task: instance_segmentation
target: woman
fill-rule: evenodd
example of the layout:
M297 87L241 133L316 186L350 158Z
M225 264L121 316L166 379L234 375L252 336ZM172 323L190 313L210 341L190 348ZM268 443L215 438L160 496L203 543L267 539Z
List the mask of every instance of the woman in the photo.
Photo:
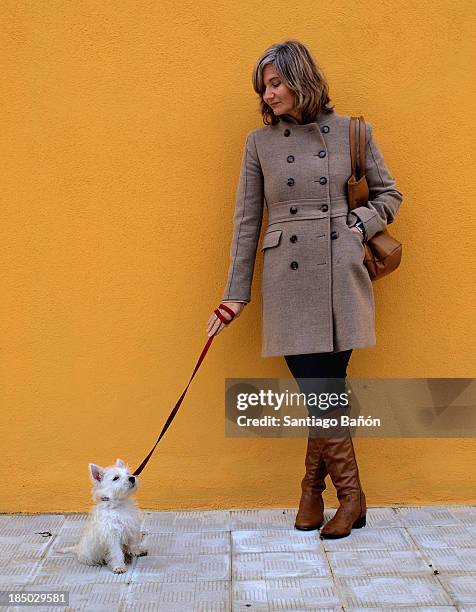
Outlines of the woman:
M364 242L393 222L403 197L389 172L373 137L370 123L366 122L366 175L369 188L369 202L349 212L346 194L347 181L351 173L349 135L350 116L338 114L330 104L327 80L306 47L298 41L290 40L272 46L260 56L253 71L253 86L260 99L260 110L265 126L248 132L244 149L237 193L228 277L222 302L238 316L251 300L251 285L265 201L268 215L268 223L262 243L263 261L262 286L263 320L262 357L282 355L302 391L311 391L314 383L305 378L338 378L343 390L352 349L375 346L375 310L372 283L364 263ZM321 538L347 537L353 528L365 526L366 500L361 485L351 437L347 434L323 438L309 434L305 463L306 469L295 527L304 530L319 529L324 521L322 494L328 472L336 489L340 505L334 516L321 530ZM207 323L207 335L219 334L231 318L222 308L222 319L212 314Z

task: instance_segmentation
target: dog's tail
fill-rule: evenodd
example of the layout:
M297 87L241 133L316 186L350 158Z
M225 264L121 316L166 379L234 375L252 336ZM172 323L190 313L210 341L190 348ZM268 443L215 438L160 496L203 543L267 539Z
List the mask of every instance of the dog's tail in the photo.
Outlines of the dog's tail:
M60 548L56 549L55 552L60 553L64 553L77 552L77 545L72 545L74 546L67 546Z

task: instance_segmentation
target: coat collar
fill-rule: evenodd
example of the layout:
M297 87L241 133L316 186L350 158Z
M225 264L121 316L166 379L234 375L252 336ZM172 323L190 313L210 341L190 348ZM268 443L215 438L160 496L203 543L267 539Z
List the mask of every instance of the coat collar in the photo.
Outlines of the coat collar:
M316 123L320 124L327 121L334 116L335 112L333 108L329 111L321 110L317 115L314 121L307 124L302 124L298 122L295 118L287 114L279 115L278 118L279 121L283 121L285 123L291 123L298 127L305 127L312 124L312 123Z

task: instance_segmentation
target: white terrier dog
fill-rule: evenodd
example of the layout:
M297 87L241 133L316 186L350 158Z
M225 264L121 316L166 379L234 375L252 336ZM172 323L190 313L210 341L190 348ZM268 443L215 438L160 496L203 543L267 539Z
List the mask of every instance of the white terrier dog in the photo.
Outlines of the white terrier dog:
M148 552L140 547L141 534L140 530L141 520L141 513L133 496L138 487L138 479L130 473L129 467L121 459L117 459L115 465L104 468L94 464L89 464L89 469L93 484L92 495L96 504L88 516L87 524L78 544L73 547L64 548L60 552L71 550L75 551L80 562L89 565L108 564L114 573L124 573L127 569L125 563L130 561L133 556L145 556Z

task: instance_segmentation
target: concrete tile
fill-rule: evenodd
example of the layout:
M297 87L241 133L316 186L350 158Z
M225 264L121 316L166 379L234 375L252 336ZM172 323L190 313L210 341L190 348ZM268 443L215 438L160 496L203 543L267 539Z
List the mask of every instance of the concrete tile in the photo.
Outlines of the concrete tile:
M476 516L476 504L448 504L441 507L447 508L450 512L456 511L454 512L461 512L470 513Z
M443 573L439 576L444 587L447 591L455 604L459 606L476 605L476 573L463 575L447 574Z
M49 532L55 535L60 529L64 521L64 515L54 514L36 514L32 515L14 514L8 515L0 515L0 537L20 537L26 535L34 535L38 532Z
M77 544L80 538L80 531L76 531L72 532L68 529L66 530L62 530L58 536L53 540L47 552L47 557L56 556L74 556L75 554L73 551L69 552L61 552L59 551L65 547L70 546Z
M192 512L144 512L144 542L152 555L132 561L124 575L114 575L108 567L90 567L79 564L73 554L59 553L58 548L77 543L88 513L70 515L0 515L0 588L56 590L67 588L75 598L74 609L89 611L146 610L174 612L199 610L206 612L229 610L303 611L324 609L362 611L367 610L441 612L458 609L462 612L476 612L476 506L368 508L366 527L340 540L320 540L318 531L300 532L293 527L297 508ZM334 515L336 509L326 508L326 521ZM43 537L35 531L48 531L52 536ZM232 570L234 580L233 597L230 583ZM59 610L53 606L39 610ZM131 589L138 598L133 601Z
M125 597L129 588L127 584L91 584L70 585L65 588L69 593L69 605L66 609L64 606L35 606L34 608L22 606L11 607L7 610L18 612L23 612L27 609L33 609L39 612L56 612L64 610L80 610L86 612L119 612L121 604ZM45 591L55 591L62 590L62 588L54 585L44 585L38 590ZM33 587L24 587L23 592L31 591Z
M65 515L65 519L61 527L60 533L62 533L66 530L81 530L87 521L88 515L87 513L79 513L72 515Z
M396 511L395 508L387 507L376 507L374 508L367 508L366 519L367 527L375 528L392 527L403 527L404 525Z
M143 537L142 542L143 546L148 550L148 554L153 556L158 555L204 554L212 554L229 553L231 549L230 532L226 531L213 531L209 531L182 533L158 533L148 534Z
M12 584L23 585L27 583L37 575L40 566L37 559L13 558L4 558L0 560L0 589L4 590L11 587Z
M147 533L176 532L220 531L230 530L230 511L210 511L178 512L156 512L144 511L144 521L141 529Z
M37 534L11 537L12 536L0 536L0 559L39 559L45 556L55 538L53 536L47 537Z
M407 527L441 526L450 525L459 525L460 523L455 515L451 513L447 506L417 506L413 507L406 507L396 508L396 513Z
M244 581L237 581L233 583L233 612L243 612L247 610L274 612L275 611L297 611L322 610L326 609L333 610L341 610L341 605L331 578L283 578L279 579Z
M360 550L358 551L338 551L328 552L327 556L334 576L344 577L359 576L396 576L409 574L413 576L417 574L430 575L434 572L419 551L415 550Z
M296 552L309 550L314 551L322 550L322 546L317 531L308 532L304 532L293 529L288 530L284 529L261 529L263 530L236 531L232 532L232 553L259 552Z
M0 585L0 590L5 591L12 592L10 593L22 592L24 585L23 583L15 584L13 582L7 585ZM24 606L18 607L20 606L10 606L4 605L6 606L0 606L0 609L4 612L4 611L9 612L15 610L20 610L20 612L24 612L25 609Z
M0 514L0 529L7 527L24 528L41 531L49 530L53 529L58 530L65 520L65 515L61 514L40 513L38 514Z
M425 559L432 565L432 569L436 569L441 573L476 574L476 548L445 548L435 549L426 548L420 550Z
M240 530L275 529L279 528L288 529L294 528L294 523L297 512L297 508L286 508L283 509L247 510L231 510L230 514L231 526L231 531Z
M231 612L230 597L230 583L226 581L216 581L210 582L202 581L198 582L175 583L171 584L161 583L132 584L122 609L126 611L181 612Z
M408 532L419 548L450 548L459 547L476 548L476 528L454 525L455 526L411 527L408 528Z
M354 529L349 536L333 540L329 539L322 540L325 551L364 550L416 550L415 546L405 529L401 528L369 528L367 526L361 529Z
M390 606L386 606L383 608L366 608L350 606L345 606L345 612L380 612L380 609L385 610L385 612L457 612L458 608L455 606L400 606L396 607Z
M476 526L476 506L448 506L448 511L457 519L460 524L467 526Z
M59 554L65 554L70 556L74 553L58 553L59 549L77 544L81 537L83 531L86 525L86 514L83 518L71 521L66 520L61 529L58 535L57 535L48 551L47 556L55 556Z
M349 607L373 607L384 608L388 606L400 606L404 605L419 606L433 606L452 605L452 602L437 579L431 576L427 577L421 576L415 577L374 576L368 577L336 578L336 585L342 596L345 609Z
M127 583L131 578L131 573L132 565L128 565L128 571L123 574L114 574L110 568L106 566L90 566L84 565L78 562L75 557L63 555L63 556L54 556L44 559L34 580L29 582L29 586L50 585L72 585L96 583Z
M202 581L230 580L230 556L226 554L211 555L192 554L188 555L150 556L137 558L132 575L132 583L150 582L179 583Z
M262 612L270 610L268 603L266 580L250 580L248 581L236 581L232 582L232 608L233 612L243 612L246 610L250 610Z
M233 570L232 579L239 581L263 580L287 577L291 578L302 577L331 577L328 563L323 550L317 551L289 552L254 553L238 553L233 555Z

